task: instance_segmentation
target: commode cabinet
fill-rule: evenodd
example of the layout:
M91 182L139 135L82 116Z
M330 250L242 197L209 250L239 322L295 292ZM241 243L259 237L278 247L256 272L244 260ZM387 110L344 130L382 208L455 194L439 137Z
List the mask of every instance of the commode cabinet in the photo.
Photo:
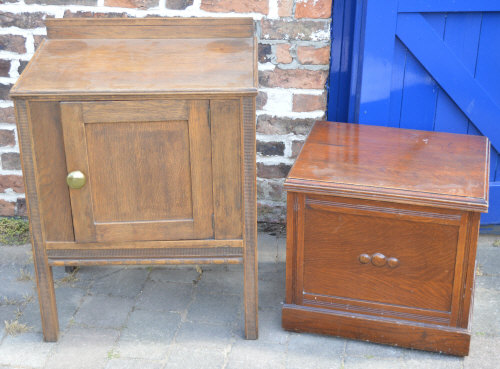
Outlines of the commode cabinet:
M156 19L47 19L48 39L42 44L10 94L15 102L44 334L45 340L54 341L58 336L58 321L51 266L121 264L182 264L243 263L244 279L245 332L248 339L257 339L256 195L255 188L255 97L257 92L256 57L253 19Z
M285 182L288 199L286 282L286 302L283 308L283 327L288 330L316 332L400 346L467 356L470 340L475 258L480 216L488 207L489 142L485 137L330 122L316 122Z

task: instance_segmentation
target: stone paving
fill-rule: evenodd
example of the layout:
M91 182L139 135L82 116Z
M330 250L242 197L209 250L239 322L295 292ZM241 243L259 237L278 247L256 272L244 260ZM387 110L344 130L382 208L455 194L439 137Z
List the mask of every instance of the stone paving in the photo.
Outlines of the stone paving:
M240 369L251 368L344 369L365 368L494 369L500 368L500 254L499 237L484 235L480 237L472 338L470 356L461 358L318 335L289 333L282 330L280 308L285 289L285 237L281 234L273 235L261 232L259 236L259 283L260 299L259 314L260 336L258 341L243 340L242 283L241 266L161 267L82 267L72 275L65 273L63 268L54 268L61 333L58 343L46 343L42 341L41 326L33 274L30 246L0 246L0 368L104 368L108 369L123 368L133 369L208 368ZM9 334L17 322L19 330L28 330L16 335ZM3 321L11 323L7 329Z

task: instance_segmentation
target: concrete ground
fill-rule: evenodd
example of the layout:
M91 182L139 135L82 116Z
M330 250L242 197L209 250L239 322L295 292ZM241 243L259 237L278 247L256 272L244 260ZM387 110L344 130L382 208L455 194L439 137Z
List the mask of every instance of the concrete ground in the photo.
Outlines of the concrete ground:
M285 238L279 231L275 235L259 232L259 283L260 299L259 314L260 338L256 341L243 340L242 287L241 266L161 267L82 267L73 275L66 274L63 268L54 268L61 333L58 343L43 342L29 245L21 246L0 246L0 368L131 368L239 368L298 368L302 369L405 368L453 369L458 368L500 369L500 247L494 245L500 237L481 235L479 244L477 277L471 349L469 357L461 358L318 335L289 333L281 330L280 307L284 298ZM14 336L9 331L27 331Z

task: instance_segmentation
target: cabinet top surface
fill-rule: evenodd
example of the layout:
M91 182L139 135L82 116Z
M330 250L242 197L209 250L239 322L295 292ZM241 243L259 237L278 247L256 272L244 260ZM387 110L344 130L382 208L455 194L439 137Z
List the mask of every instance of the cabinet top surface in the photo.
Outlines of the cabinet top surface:
M485 137L354 124L327 122L316 122L285 182L286 189L309 191L400 202L421 204L486 212L488 205L489 140Z
M244 92L256 93L256 67L253 32L253 24L227 24L220 20L152 20L102 20L48 21L48 39L39 47L33 59L11 91L11 96L74 94L88 95L97 94L134 94L187 92L191 93Z

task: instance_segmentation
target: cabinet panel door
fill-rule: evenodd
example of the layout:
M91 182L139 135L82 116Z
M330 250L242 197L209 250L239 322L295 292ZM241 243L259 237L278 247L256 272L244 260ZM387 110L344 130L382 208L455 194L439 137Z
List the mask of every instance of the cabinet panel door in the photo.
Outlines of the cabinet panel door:
M74 171L81 171L86 177L86 184L81 189L70 189L75 236L76 242L109 242L155 240L199 239L213 237L213 221L211 155L211 142L208 121L208 100L166 100L162 101L134 101L61 103L61 112L68 173Z

